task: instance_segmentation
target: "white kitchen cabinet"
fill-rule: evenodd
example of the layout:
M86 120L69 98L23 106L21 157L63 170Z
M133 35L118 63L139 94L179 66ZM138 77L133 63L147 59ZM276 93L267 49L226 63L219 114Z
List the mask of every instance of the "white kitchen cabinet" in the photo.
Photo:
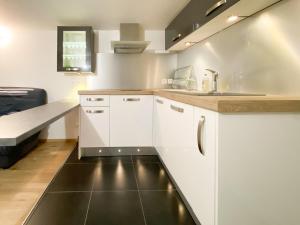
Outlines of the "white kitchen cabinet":
M182 187L186 185L185 179L187 173L188 173L186 165L189 163L185 158L189 152L192 147L193 118L193 107L185 104L170 100L165 100L166 103L164 112L163 117L164 124L162 138L162 152L161 157L176 181L179 186Z
M164 102L163 106L156 104L154 112L155 123L155 146L159 151L160 156L192 209L194 214L202 225L230 225L234 224L253 225L264 225L281 224L296 225L300 224L300 218L297 210L300 197L299 193L300 185L299 173L300 169L299 162L299 149L300 113L242 113L224 114L180 103L160 97L157 97ZM171 110L171 105L175 106Z
M109 147L109 107L80 107L80 131L79 142L80 148L95 147Z
M199 221L204 225L214 225L215 208L215 163L216 157L215 150L216 136L215 121L217 117L217 113L210 111L192 107L193 106L156 96L154 104L156 104L155 111L155 146L159 151L160 155L172 176L175 180L181 191L192 208ZM200 151L202 148L202 154Z
M153 96L141 95L119 95L117 96L110 96L110 145L114 147L123 147L146 146L153 146L152 134L153 132Z
M207 110L195 107L194 111L193 141L193 146L185 157L186 164L189 175L183 178L184 180L183 191L186 195L187 199L198 219L202 225L215 225L215 209L216 177L216 135L216 122L218 117L217 113Z
M153 121L154 126L153 131L154 129L153 139L154 145L156 149L159 153L161 157L164 157L165 152L166 154L167 140L169 131L167 130L169 127L168 123L169 119L168 115L169 111L168 107L170 100L158 96L154 96L154 116L153 114L154 123Z

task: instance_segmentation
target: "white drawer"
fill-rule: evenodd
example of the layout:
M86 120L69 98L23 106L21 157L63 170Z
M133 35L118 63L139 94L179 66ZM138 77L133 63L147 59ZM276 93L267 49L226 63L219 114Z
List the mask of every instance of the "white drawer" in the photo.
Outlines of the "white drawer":
M81 111L80 112L80 132L79 141L80 147L108 147L109 145L109 108L107 107L80 107Z
M81 106L109 106L109 95L81 95L80 98L80 102Z

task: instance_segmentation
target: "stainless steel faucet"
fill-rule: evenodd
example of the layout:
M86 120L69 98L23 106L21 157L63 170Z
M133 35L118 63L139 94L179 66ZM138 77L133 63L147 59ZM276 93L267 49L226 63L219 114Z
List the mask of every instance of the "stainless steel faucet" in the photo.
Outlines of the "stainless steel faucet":
M218 91L218 81L219 73L216 71L209 69L204 69L210 72L212 77L212 87L211 91L208 92L213 93L214 93Z

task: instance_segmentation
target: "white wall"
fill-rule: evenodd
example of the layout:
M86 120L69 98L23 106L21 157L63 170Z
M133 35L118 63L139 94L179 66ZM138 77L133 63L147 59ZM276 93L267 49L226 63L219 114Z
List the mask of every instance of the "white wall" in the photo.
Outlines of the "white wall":
M77 90L80 89L85 88L86 78L77 76L66 76L62 73L56 72L56 31L38 30L11 28L12 35L12 39L10 44L4 48L0 48L0 86L24 86L42 88L47 91L48 98L48 102L56 101L65 98L77 98ZM58 139L65 138L77 138L77 127L78 125L75 112L61 119L53 124L48 131L43 133L42 138ZM69 118L75 118L72 120Z
M81 89L86 89L87 81L87 76L71 76L56 72L56 63L57 35L56 30L41 30L29 28L9 27L11 31L12 35L11 43L4 48L0 48L0 86L26 86L46 89L48 96L48 102L56 101L65 98L78 98L77 91ZM78 134L78 113L74 112L54 123L43 133L42 138L56 139L73 138L77 138ZM96 52L111 52L110 43L111 39L119 40L119 31L97 31ZM164 31L146 31L145 35L147 39L153 41L149 48L160 50L164 48ZM99 80L95 79L92 83L91 87L97 87ZM173 64L177 65L177 59L175 59ZM92 77L97 78L97 74Z
M300 19L300 0L284 0L264 11L237 24L186 50L178 55L178 66L181 67L189 65L193 65L194 69L194 74L197 78L198 82L198 87L200 90L201 81L205 72L204 69L209 68L220 72L220 87L222 91L230 91L253 92L288 95L300 95L300 30L297 23Z

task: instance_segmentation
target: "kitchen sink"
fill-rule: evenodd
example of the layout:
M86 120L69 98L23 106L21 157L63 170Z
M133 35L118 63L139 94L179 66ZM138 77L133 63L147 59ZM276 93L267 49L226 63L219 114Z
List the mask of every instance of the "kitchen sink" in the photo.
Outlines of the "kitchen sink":
M189 90L173 89L165 89L166 91L183 94L187 95L200 96L265 96L265 94L253 93L247 93L229 92L205 92Z

